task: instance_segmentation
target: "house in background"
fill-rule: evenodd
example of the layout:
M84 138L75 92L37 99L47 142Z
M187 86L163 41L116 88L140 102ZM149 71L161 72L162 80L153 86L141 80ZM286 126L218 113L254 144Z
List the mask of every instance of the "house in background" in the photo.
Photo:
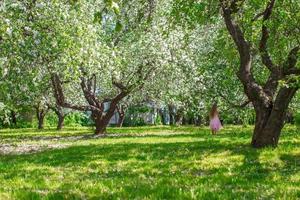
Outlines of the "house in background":
M152 125L154 125L157 117L158 115L158 109L155 103L153 102L148 102L140 105L138 105L130 106L127 110L125 116L126 124L131 125L132 123L132 125L137 121L143 122L143 124ZM115 112L111 119L110 120L109 124L112 125L114 125L118 124L119 119L119 115L117 111L115 111ZM109 102L104 104L106 111L109 107Z

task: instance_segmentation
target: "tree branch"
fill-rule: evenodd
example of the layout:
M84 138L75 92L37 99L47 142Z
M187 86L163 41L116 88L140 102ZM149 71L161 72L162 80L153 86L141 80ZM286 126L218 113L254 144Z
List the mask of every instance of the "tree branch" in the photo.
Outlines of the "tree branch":
M240 27L232 18L232 13L237 12L238 7L236 1L220 0L221 6L223 13L223 17L227 28L233 40L237 47L239 53L240 59L240 65L239 70L237 74L244 87L245 92L251 102L258 101L266 105L270 104L269 103L269 99L263 90L263 88L258 84L256 82L251 72L252 58L249 44L246 40L242 31Z
M92 89L92 83L93 85L92 81L93 77L92 78L88 78L88 80L86 80L86 78L82 76L80 79L81 79L81 83L80 84L85 97L85 98L89 104L89 105L99 108L100 104L100 103L95 95L96 94L92 91L95 89Z
M274 71L276 66L273 63L269 54L267 47L267 42L269 38L269 31L265 23L270 18L275 2L275 0L270 0L270 1L267 5L262 15L263 15L262 29L261 31L262 33L259 45L259 49L261 56L262 61L265 66L271 71Z
M134 90L138 88L141 89L144 85L145 81L149 78L151 73L155 70L155 63L153 62L148 62L144 65L140 65L138 69L134 74L134 75L138 76L138 79L128 87L130 91ZM149 69L145 72L143 72L143 69L146 65Z
M237 105L239 104L235 104L230 101L225 97L227 96L224 96L224 95L220 93L220 95L219 93L220 97L226 101L226 103L235 108L243 108L247 106L251 101L249 100L246 101L241 104Z
M298 68L296 68L297 60L298 62L298 53L300 49L300 46L297 46L295 47L290 51L286 61L285 60L284 67L284 75L289 75L293 74L300 75L300 69Z
M112 80L112 84L116 87L122 91L126 91L127 89L127 87L120 81L116 80L116 79L113 75Z
M62 87L62 82L61 82L59 77L58 74L54 73L52 73L51 76L51 80L53 87L54 96L56 100L57 105L68 108L83 111L90 111L94 110L99 111L99 109L98 108L91 105L90 106L78 105L74 105L70 103L66 102Z
M257 20L262 16L264 15L265 11L264 11L260 13L255 16L251 21L253 22Z

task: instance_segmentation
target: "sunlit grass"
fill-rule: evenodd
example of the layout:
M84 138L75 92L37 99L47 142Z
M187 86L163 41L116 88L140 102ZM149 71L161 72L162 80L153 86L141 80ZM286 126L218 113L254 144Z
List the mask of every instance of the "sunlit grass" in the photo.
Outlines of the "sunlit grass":
M293 126L286 127L283 132L278 149L269 148L258 150L253 149L249 146L251 135L252 127L246 127L229 126L222 130L219 135L212 136L206 127L172 127L162 126L160 127L117 128L109 128L107 138L92 138L93 131L89 128L68 128L59 132L52 129L37 131L33 129L7 130L0 130L1 146L6 145L11 151L6 153L2 152L0 159L0 199L300 199L300 138L299 131ZM30 152L25 149L35 147ZM80 137L89 135L92 137Z

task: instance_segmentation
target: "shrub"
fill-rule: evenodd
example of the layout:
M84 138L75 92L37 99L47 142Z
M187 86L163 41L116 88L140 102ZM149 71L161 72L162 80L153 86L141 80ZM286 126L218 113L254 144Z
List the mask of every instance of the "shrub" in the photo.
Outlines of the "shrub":
M142 126L146 125L145 121L143 121L145 120L139 117L135 117L137 116L131 117L133 116L129 115L125 117L124 121L123 126L128 127Z
M65 125L68 126L89 126L93 125L93 122L90 117L89 113L74 112L66 116L65 121Z
M126 113L124 121L123 126L142 126L147 125L143 118L142 119L141 114L144 114L148 112L151 112L151 108L150 108L146 106L142 105L140 106L133 106L129 107Z
M49 112L46 114L45 121L45 126L53 127L57 126L58 118L57 120L57 115L53 112Z

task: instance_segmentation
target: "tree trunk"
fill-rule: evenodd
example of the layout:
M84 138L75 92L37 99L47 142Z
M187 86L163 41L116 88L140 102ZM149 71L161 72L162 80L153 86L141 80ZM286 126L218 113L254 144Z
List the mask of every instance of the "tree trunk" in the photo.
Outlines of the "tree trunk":
M234 15L240 12L240 7L238 1L228 1L222 0L220 3L223 12L222 14L227 28L238 50L240 58L240 67L237 75L244 87L244 90L248 98L252 103L255 109L256 115L256 120L254 132L252 140L252 146L255 147L277 146L281 130L284 125L284 118L289 104L299 87L290 85L290 87L283 87L278 91L278 84L281 80L287 81L288 84L296 83L295 80L289 78L290 75L299 75L300 72L296 65L300 48L299 44L292 49L291 49L285 61L281 61L276 63L283 63L283 67L273 62L268 50L268 40L270 36L270 32L267 26L268 22L271 18L272 11L275 4L275 0L270 0L267 4L265 10L260 14L256 16L254 20L263 15L263 19L261 29L261 37L258 48L260 53L262 63L270 72L268 79L264 84L259 84L255 79L251 69L252 65L252 57L251 44L247 41L239 21L235 19ZM275 97L277 91L277 96Z
M44 129L44 117L46 116L43 115L39 117L38 120L38 129Z
M121 127L123 126L124 118L125 120L125 115L127 107L124 105L119 105L116 107L116 112L117 110L119 118L118 120L117 127Z
M48 104L48 108L52 109L55 113L56 114L58 119L57 124L57 130L61 130L64 126L64 121L65 117L69 114L67 113L65 113L63 107L62 107L58 105L53 106L49 105Z
M106 128L109 124L109 122L114 113L116 107L115 105L111 105L109 106L114 106L114 109L107 109L109 110L105 113L96 111L92 111L92 118L95 123L96 128L95 131L95 135L101 135L105 136L106 134Z
M99 121L95 121L95 125L96 127L95 131L95 135L101 135L105 136L106 134L106 128L108 124L109 123L104 123L104 121L102 120L97 120Z
M175 125L176 121L175 120L175 115L176 113L175 108L176 110L175 106L174 106L170 104L168 106L169 113L170 123L168 124L173 125Z
M254 104L256 114L256 118L255 127L251 143L253 147L258 148L269 146L277 147L282 128L284 127L284 122L289 103L291 101L297 90L297 88L283 88L279 90L279 91L273 106L265 107L261 105Z
M51 80L57 105L62 107L69 108L77 110L86 111L91 111L92 115L91 117L95 123L96 128L95 130L95 134L105 134L107 127L111 118L114 114L117 106L120 101L124 98L129 95L132 90L138 86L143 87L139 83L143 81L139 81L126 87L122 82L113 77L112 83L120 92L114 97L108 101L107 99L100 101L96 94L96 75L94 74L90 77L88 77L86 72L82 66L80 69L83 75L80 77L81 81L80 84L83 94L88 104L89 105L76 105L66 102L63 90L62 83L57 73L51 73ZM110 102L110 105L107 111L105 111L105 103L107 103ZM141 80L146 80L148 76L140 76Z
M44 120L46 112L44 109L39 110L37 107L36 115L37 113L38 125L38 129L43 129L44 127Z
M14 123L15 127L17 125L17 121L16 112L12 110L11 111L11 121L13 125Z
M262 124L260 123L265 123L265 120L261 121L257 121L255 125L255 126L255 130L253 134L252 141L251 143L253 147L258 148L269 146L271 146L276 147L278 144L280 134L283 127L283 123L278 124L273 121L270 121L266 123L265 127L261 129L257 128L256 127L260 126Z
M64 124L65 115L61 114L63 115L59 114L61 115L58 115L58 119L57 130L61 130L63 128Z
M38 129L43 129L44 127L44 119L46 115L47 111L48 113L48 108L44 109L46 108L41 108L40 110L39 106L39 104L36 108L36 114L38 121Z
M124 120L125 118L125 114L119 114L119 119L117 125L117 127L122 127L123 125Z
M284 125L284 121L285 111L281 110L279 114L277 111L278 115L279 116L274 116L270 113L275 112L270 109L262 111L260 111L256 112L257 115L256 120L255 127L251 143L253 147L259 148L267 146L271 146L276 147L278 144L280 134L282 129Z

